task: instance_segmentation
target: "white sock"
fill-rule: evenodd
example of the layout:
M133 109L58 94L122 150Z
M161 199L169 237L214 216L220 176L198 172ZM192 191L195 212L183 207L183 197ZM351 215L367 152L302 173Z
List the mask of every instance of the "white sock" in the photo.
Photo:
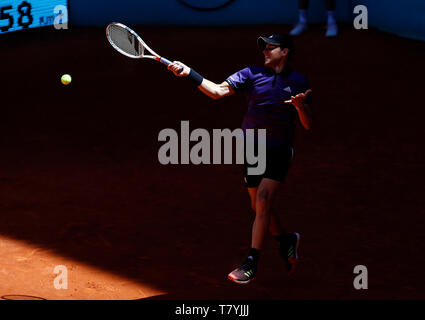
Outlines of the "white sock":
M335 13L335 11L327 11L328 13L328 17L327 24L330 25L336 24Z
M300 8L299 13L299 21L300 23L307 24L307 11L305 10L301 10Z

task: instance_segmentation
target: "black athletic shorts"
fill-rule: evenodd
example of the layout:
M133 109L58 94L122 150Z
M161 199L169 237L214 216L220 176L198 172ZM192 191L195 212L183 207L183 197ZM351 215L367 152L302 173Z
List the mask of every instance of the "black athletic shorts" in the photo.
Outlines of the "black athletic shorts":
M248 188L258 187L260 183L263 178L268 178L283 183L290 167L292 160L294 156L294 149L292 144L285 144L277 146L266 146L266 168L265 172L261 175L248 175L247 171L248 167L257 167L258 164L251 165L247 163L246 158L244 164L244 172L245 186ZM255 154L258 155L258 147L256 144L255 149Z

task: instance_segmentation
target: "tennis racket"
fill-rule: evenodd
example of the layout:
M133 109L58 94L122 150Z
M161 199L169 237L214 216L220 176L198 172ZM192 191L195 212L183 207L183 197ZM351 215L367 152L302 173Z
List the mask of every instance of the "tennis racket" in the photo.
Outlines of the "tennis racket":
M142 39L138 34L128 27L120 23L113 22L107 26L106 31L106 36L112 47L122 54L128 57L136 59L147 58L152 59L158 61L167 66L172 63L172 62L165 58L160 56L149 47ZM183 71L183 67L177 72L180 73ZM146 51L150 54L145 54Z

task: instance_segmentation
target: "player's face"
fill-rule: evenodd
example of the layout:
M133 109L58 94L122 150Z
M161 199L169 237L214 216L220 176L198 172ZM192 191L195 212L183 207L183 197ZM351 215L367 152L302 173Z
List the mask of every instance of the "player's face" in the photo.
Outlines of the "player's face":
M282 58L286 57L287 51L287 49L282 50L279 46L268 44L266 44L266 46L263 52L265 59L264 65L269 66L273 66L277 65L281 62Z

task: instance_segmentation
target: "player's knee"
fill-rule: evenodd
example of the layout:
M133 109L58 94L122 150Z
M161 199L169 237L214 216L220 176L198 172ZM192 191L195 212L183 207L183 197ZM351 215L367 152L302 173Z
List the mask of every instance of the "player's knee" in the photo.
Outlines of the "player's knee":
M266 188L259 190L256 201L256 212L262 214L270 214L270 210L271 199L269 189L268 191Z
M266 188L263 188L258 191L257 203L258 201L263 202L268 202L270 197L269 192Z

